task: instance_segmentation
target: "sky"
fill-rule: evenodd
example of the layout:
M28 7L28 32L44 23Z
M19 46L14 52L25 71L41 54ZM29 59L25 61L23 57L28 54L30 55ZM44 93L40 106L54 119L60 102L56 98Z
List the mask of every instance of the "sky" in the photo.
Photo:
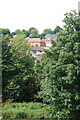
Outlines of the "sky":
M38 29L39 33L43 32L44 29L49 29L49 28L53 30L54 30L54 29L57 25L61 27L63 26L63 24L62 20L64 19L64 15L66 12L70 12L72 10L76 10L78 13L78 3L80 0L0 0L0 28L6 28L10 29L11 32L15 31L17 29L22 29L20 30L24 29L27 30L31 27L34 27Z

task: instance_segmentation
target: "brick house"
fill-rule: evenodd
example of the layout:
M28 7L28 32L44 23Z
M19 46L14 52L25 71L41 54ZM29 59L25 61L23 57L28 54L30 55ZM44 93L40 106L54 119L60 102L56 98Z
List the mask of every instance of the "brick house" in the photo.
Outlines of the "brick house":
M46 45L45 41L41 40L43 39L37 38L33 38L27 41L30 42L30 45L33 46L45 47Z

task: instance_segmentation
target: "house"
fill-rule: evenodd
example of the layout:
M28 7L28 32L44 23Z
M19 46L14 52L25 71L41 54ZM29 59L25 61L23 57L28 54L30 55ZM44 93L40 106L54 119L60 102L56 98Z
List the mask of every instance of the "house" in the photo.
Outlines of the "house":
M28 39L28 41L32 47L32 55L35 59L36 60L40 60L42 56L42 53L44 53L43 49L50 49L50 48L52 45L52 41L50 40L54 39L55 41L56 36L53 34L49 34L45 35L43 39L37 38L26 38L27 41Z
M46 46L47 47L51 47L52 45L52 44L51 40L45 39L41 39L45 42ZM45 46L44 45L44 47L45 47Z
M51 39L55 39L57 37L53 34L48 34L44 36L44 39L51 40Z
M56 38L57 37L53 34L47 34L47 36L46 34L42 40L46 43L46 48L48 48L49 49L52 45L52 41L51 40Z
M33 38L27 41L30 42L30 45L33 46L45 47L46 45L46 44L42 39L38 38Z
M43 51L42 47L37 46L33 46L32 49L32 55L35 59L36 60L40 60L41 58L41 54L42 56Z

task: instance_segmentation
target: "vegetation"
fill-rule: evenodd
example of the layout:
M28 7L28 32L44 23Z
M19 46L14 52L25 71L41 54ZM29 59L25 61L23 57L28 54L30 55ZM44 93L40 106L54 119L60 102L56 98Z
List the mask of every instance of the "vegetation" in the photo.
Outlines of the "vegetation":
M12 103L8 105L6 105L3 109L3 118L40 118L44 117L47 118L49 113L48 112L47 108L48 106L48 105L40 103L35 103L32 102L28 103Z
M79 118L80 116L80 79L79 74L80 76L80 54L79 56L80 50L80 18L76 13L74 10L72 13L66 14L65 15L64 23L65 22L64 30L58 33L56 41L54 41L51 50L47 51L46 52L43 57L43 58L40 63L39 62L36 68L37 68L37 72L42 75L41 84L41 88L39 94L43 99L43 101L55 106L57 111L57 113L59 113L61 112L63 108L70 111L70 117L74 118L77 117Z
M10 35L10 30L8 29L0 28L0 34L7 35L7 34Z
M13 37L13 42L11 46L8 46L8 44L9 38L6 36L3 37L2 48L2 53L3 59L2 64L3 62L3 69L2 67L3 73L3 82L2 80L3 84L3 101L5 101L5 100L10 98L11 99L14 101L29 101L33 99L34 98L34 94L36 94L37 90L37 79L36 79L33 67L34 67L34 60L32 56L31 57L30 48L28 43L24 38L24 36L20 35L18 36L14 38Z
M52 31L51 29L46 29L42 32L44 33L39 34L37 29L33 27L28 30L22 30L22 31L18 29L14 32L12 33L7 29L0 29L1 36L2 40L2 60L3 68L2 66L3 74L3 103L7 99L12 99L14 103L11 103L7 105L3 108L3 117L6 118L12 118L10 117L17 118L80 118L80 76L80 44L80 16L74 11L69 12L71 13L66 13L63 21L65 24L63 29L58 26ZM51 34L53 33L57 35L56 41L52 40L52 45L51 49L45 51L41 60L35 63L34 59L31 54L31 49L29 44L25 39L25 37L38 37L42 38L47 34ZM39 102L40 99L42 103L36 103L35 102L34 104L35 98L37 102ZM9 41L10 41L13 40L12 44L10 45L9 46ZM17 36L12 39L13 35L17 35ZM28 103L18 103L20 102L30 102ZM17 103L14 102L19 102Z
M37 103L33 102L35 103L31 102L27 103L23 102L25 103L11 103L5 106L2 110L3 118L14 118L18 119L21 118L19 119L24 118L52 118L52 111L54 114L54 118L56 118L56 114L55 116L56 111L55 107L40 103ZM62 117L63 116L64 118L64 111L65 111L63 108L62 115L60 116L59 114L59 118Z
M56 26L56 27L53 32L53 34L55 34L62 31L62 28L60 26Z

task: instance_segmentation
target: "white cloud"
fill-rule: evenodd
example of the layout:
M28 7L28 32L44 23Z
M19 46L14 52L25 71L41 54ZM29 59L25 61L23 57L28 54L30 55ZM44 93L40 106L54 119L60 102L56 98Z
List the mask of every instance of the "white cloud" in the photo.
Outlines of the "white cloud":
M60 26L62 25L62 21L64 17L64 15L66 12L70 12L70 10L78 10L78 1L80 0L0 0L0 27L7 28L8 28L12 31L14 31L16 29L29 29L31 27L36 27L41 33L43 29L48 28L55 29L53 28L57 25L61 25Z

